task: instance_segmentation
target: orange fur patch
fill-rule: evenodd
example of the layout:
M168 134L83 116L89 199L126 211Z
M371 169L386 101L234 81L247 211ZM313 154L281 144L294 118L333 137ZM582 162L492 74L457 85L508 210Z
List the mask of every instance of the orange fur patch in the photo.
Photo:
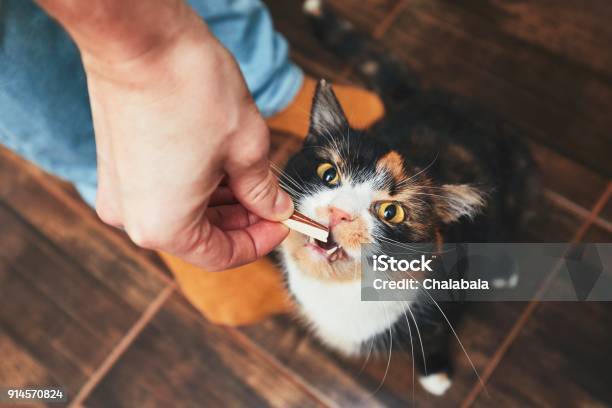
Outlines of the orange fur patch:
M360 279L361 275L361 264L359 259L351 259L330 263L325 259L314 254L312 250L306 246L307 238L299 233L292 231L287 238L282 244L284 248L297 264L302 272L317 279L341 282L346 282Z
M360 217L350 222L343 222L335 226L333 232L334 240L343 247L353 249L359 248L364 243L371 242L371 238L368 232L367 226L361 217Z
M396 151L391 151L378 160L377 167L379 171L385 170L389 171L392 176L396 182L398 182L406 178L403 165L403 160L400 154Z

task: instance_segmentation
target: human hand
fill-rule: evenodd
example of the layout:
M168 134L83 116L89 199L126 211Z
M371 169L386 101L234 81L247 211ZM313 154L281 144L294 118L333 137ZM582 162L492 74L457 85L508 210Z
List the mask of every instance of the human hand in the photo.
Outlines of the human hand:
M278 222L290 216L293 207L289 196L280 189L268 166L269 133L264 121L253 102L238 67L232 57L210 33L199 17L183 3L174 1L162 16L163 32L151 31L151 22L145 22L141 30L127 18L123 21L105 20L98 14L92 24L84 24L82 18L73 23L51 6L50 10L64 24L79 46L86 72L96 138L99 182L96 209L102 220L109 224L123 227L134 242L143 247L165 251L209 270L225 269L252 261L270 251L283 240L289 230ZM58 3L62 0L48 0L40 3Z

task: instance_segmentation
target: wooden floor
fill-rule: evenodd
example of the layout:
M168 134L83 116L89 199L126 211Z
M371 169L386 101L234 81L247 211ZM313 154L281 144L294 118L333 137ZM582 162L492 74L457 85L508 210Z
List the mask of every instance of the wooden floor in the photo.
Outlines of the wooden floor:
M457 333L480 375L478 380L458 343L455 347L456 372L453 386L442 399L427 395L413 383L410 357L396 349L387 370L387 360L346 360L324 349L288 316L273 317L257 325L238 329L214 326L203 319L184 299L165 269L148 253L135 248L123 235L101 224L93 212L78 200L71 189L5 150L0 153L0 385L52 384L64 386L72 404L93 407L126 406L407 406L608 406L612 404L612 303L490 303L473 305ZM612 242L612 50L612 4L605 0L570 1L566 0L336 0L333 7L399 57L429 87L440 88L492 110L523 130L542 171L544 190L539 215L524 233L524 241ZM353 81L353 67L320 47L312 37L297 0L267 0L276 23L293 47L293 57L307 72L339 82ZM273 160L280 161L298 145L288 135L274 135Z

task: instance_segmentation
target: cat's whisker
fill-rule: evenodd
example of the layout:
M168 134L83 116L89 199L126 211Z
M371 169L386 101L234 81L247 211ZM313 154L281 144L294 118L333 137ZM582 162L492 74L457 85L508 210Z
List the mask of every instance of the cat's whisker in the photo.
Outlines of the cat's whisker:
M278 177L285 179L292 184L299 188L301 187L294 179L283 170L277 167L277 165L272 162L270 162L270 166L273 171L274 172L275 172Z
M282 188L291 193L295 196L299 196L305 194L312 194L315 192L308 187L301 179L302 183L298 183L294 178L289 175L283 170L279 169L276 163L270 162L270 166L272 170L279 178L279 184ZM293 187L290 186L286 183L290 183Z
M279 184L283 186L286 186L294 190L295 191L301 191L301 187L298 185L299 186L294 186L294 184L289 182L288 180L284 178L279 178L281 179L278 179ZM296 187L300 190L296 190L295 188Z
M414 253L418 253L423 252L421 248L411 246L405 243L400 242L384 236L373 233L371 233L372 237L373 237L381 241L391 244L393 244L402 248L410 251Z
M331 142L338 153L339 154L341 154L341 150L337 140L338 139L334 137L329 129L325 129L325 132Z
M330 129L320 129L321 134L330 145L336 146L336 142L333 136L329 130Z
M406 309L408 310L414 322L417 331L422 354L424 363L425 358L424 345L418 328L418 324L415 317L410 308L409 302L400 300L401 304L407 306L402 312L406 321L408 329L411 349L412 365L412 396L413 404L414 406L415 384L415 376L414 345L411 327L409 319L406 313ZM389 280L391 279L389 275L385 272L383 272ZM427 372L426 363L423 364Z
M439 155L439 152L437 152L436 155L432 161L425 167L413 175L399 183L398 184L408 183L419 175L423 173L429 169L437 160Z
M415 370L414 351L414 347L411 326L410 327L410 322L407 315L405 310L404 309L403 313L406 320L407 327L408 327L410 343L411 350L412 370L412 403L414 407L415 397ZM409 305L406 306L409 308Z
M313 194L317 191L315 190L317 189L308 187L308 183L305 182L302 177L298 174L295 175L298 177L300 185L305 187L306 191L312 194Z
M414 322L417 333L421 347L421 354L422 352L424 370L427 376L427 367L424 348L424 344L421 336L419 327L416 318L411 309L409 304L407 304L407 309L412 318ZM414 354L413 357L414 359Z
M397 241L391 238L386 237L381 235L375 235L373 234L372 236L379 239L389 243L397 244L399 246L406 249L412 250L416 250L418 248L408 245L408 244Z
M387 376L390 367L393 347L393 333L392 335L393 326L391 321L388 315L387 310L386 304L383 304L383 309L387 322L389 338L389 350L386 368L381 381L379 385L374 392L374 394L378 392L383 386Z
M352 162L350 154L350 141L349 132L350 132L349 128L347 128L346 135L346 145L347 155L346 153L347 161L346 159L348 173L352 175L353 171L350 165L351 161Z
M291 186L284 181L280 179L279 184L284 190L285 190L291 193L295 196L299 195L300 193L304 193L304 191L302 190L297 190L292 186Z
M275 174L279 181L285 183L285 184L290 183L298 187L300 187L290 176L283 172L276 170L275 171L273 167L271 167L272 170L274 174Z
M438 309L446 321L462 350L469 362L483 389L487 393L488 393L487 389L476 368L473 362L455 330L453 326L450 321L437 302L433 298L429 293L427 293Z
M420 329L417 320L410 307L410 303L404 300L400 300L401 304L406 306L406 308L412 319L415 325L415 327L421 348L421 354L422 354L424 370L427 376L427 368L424 347L424 343L422 339ZM387 272L383 271L383 272L387 279L391 280L390 276ZM411 347L412 345L412 335L410 333ZM404 310L403 312L405 317L407 318ZM408 323L410 332L411 333L409 322ZM413 374L414 376L414 366L413 366ZM414 358L414 354L412 354L412 358ZM413 359L413 365L415 364Z
M325 129L326 134L333 147L333 149L337 152L338 156L343 157L347 157L347 155L342 155L342 150L339 144L338 143L337 138L334 137L329 130L330 129Z
M422 189L433 189L444 190L447 188L445 187L434 186L426 185L417 185L413 184L410 186L417 189L421 188Z
M279 182L279 186L284 190L292 195L296 196L300 195L300 192L297 191L291 187L282 182Z
M473 362L450 321L450 320L439 305L438 303L428 291L421 286L418 288L423 291L429 298L437 308L441 314L444 318L450 329L457 341L468 361L472 369L481 385L483 389L488 394L486 387L479 374ZM412 274L407 271L406 272L407 275L414 279L416 279Z
M406 310L403 310L403 314L406 321L410 343L411 350L412 370L412 401L414 407L415 397L415 383L416 379L414 345L413 338L410 321L407 314L406 315ZM418 331L418 324L410 308L410 302L406 301L401 301L406 307L413 319L415 326ZM425 362L425 357L424 346L419 333L419 342L421 346L421 351L423 355L423 361ZM425 363L424 362L425 371L427 371Z
M448 253L454 250L451 248L443 250L436 249L432 251L425 251L422 246L418 247L412 247L405 243L400 242L387 237L381 236L371 232L372 237L380 240L386 243L391 244L410 251L413 253L422 254L439 254ZM390 253L403 254L402 253L393 252L386 248L386 252Z
M370 345L364 361L359 371L361 374L365 368L368 362L371 355L374 343L374 339L372 338L369 343Z

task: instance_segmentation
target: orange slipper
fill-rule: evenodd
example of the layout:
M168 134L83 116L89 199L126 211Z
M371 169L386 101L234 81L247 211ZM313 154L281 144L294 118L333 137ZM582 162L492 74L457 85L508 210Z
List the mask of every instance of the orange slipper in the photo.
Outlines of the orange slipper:
M273 314L282 313L290 311L292 306L284 287L280 270L267 258L263 258L255 262L241 267L220 272L209 272L168 254L158 253L174 275L181 289L188 300L210 321L219 324L235 326L253 323Z

